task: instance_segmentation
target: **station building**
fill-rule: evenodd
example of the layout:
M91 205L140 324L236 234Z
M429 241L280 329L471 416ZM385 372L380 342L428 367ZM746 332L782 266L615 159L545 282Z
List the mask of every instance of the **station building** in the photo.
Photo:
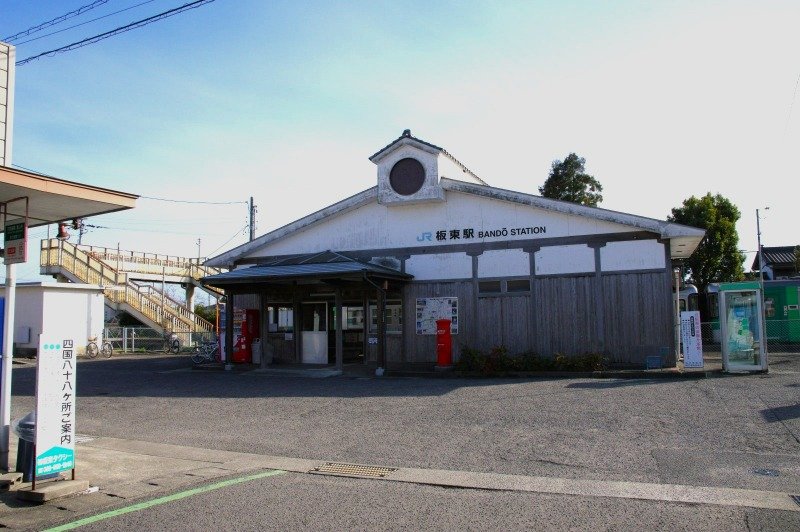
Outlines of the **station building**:
M454 359L464 347L485 349L504 345L510 354L535 353L544 356L601 353L617 366L643 367L648 356L661 355L664 366L674 365L673 260L689 257L705 235L703 230L651 218L559 201L490 186L444 149L415 137L408 130L369 158L377 167L377 185L208 260L206 265L230 268L226 273L205 277L204 283L225 290L229 353L233 344L235 311L258 310L257 335L276 363L335 364L357 361L383 368L404 367L433 368L436 361L436 318L451 319Z

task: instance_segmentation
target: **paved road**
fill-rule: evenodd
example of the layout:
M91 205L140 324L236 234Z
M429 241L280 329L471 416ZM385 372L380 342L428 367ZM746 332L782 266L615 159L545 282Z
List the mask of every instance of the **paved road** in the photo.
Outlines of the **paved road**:
M327 378L313 379L255 373L189 371L186 357L142 356L80 362L78 377L78 432L85 434L260 454L392 466L605 481L610 480L800 493L800 358L775 356L769 375L691 380L606 380L576 379L504 380ZM191 515L192 528L237 524L226 528L441 528L497 529L548 528L762 529L777 530L800 529L800 512L534 493L463 490L379 481L287 474L220 489L93 525L105 528L136 526L163 528L167 513ZM33 408L33 368L16 368L14 378L14 418Z

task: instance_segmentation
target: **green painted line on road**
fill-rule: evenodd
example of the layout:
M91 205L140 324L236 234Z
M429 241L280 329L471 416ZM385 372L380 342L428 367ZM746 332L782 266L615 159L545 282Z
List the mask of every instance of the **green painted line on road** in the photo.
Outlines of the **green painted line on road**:
M75 529L75 528L107 519L138 511L159 505L175 501L210 491L238 484L285 473L285 471L279 470L271 470L248 476L230 479L205 486L196 488L140 503L77 520L63 525L48 529L44 532L57 532Z

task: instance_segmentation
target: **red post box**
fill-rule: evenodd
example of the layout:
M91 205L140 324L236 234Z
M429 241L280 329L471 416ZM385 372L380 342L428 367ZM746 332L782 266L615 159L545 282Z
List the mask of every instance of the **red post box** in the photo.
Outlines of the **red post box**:
M447 319L436 320L437 340L437 368L443 368L452 366L452 349L451 326L451 320Z

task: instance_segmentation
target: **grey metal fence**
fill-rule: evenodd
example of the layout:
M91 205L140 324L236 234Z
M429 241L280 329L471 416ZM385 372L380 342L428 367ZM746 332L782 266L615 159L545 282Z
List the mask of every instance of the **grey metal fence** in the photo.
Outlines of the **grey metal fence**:
M766 331L767 353L800 353L800 320L773 320L767 319L765 325ZM721 339L720 325L719 321L710 321L701 324L703 347L704 353L709 354L716 353L721 356L721 349L720 345Z
M146 327L123 327L114 326L104 328L104 339L110 342L116 352L164 352L168 337L156 330ZM182 350L192 349L201 342L217 340L216 334L212 332L180 332L174 333L179 341Z

